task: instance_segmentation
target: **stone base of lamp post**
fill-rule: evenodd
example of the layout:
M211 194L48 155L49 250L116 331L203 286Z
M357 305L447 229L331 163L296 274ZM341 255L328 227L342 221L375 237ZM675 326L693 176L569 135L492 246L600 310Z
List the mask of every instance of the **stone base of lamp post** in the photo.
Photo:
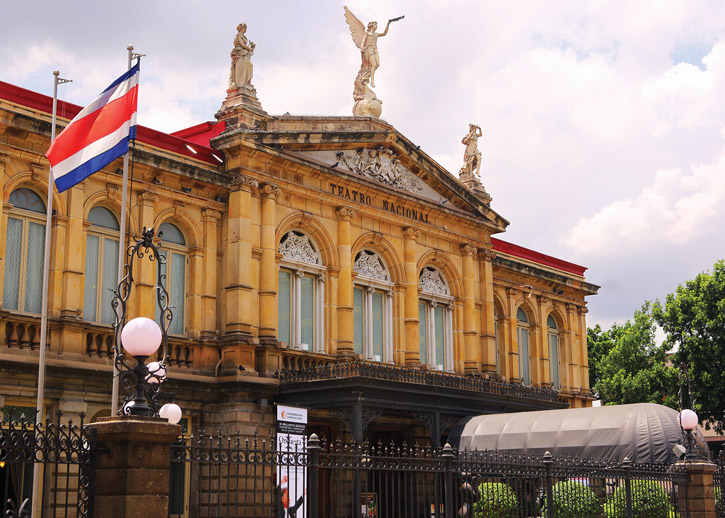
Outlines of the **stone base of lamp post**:
M680 515L692 518L716 518L716 513L714 489L714 481L713 477L716 470L716 465L710 462L704 461L689 461L684 463L687 472L689 476L689 482L679 486L678 490L679 506ZM683 464L681 460L678 464Z
M105 418L88 426L95 430L98 447L102 452L96 458L94 514L95 518L168 518L170 475L170 445L181 435L181 427L161 418L137 416L118 416Z

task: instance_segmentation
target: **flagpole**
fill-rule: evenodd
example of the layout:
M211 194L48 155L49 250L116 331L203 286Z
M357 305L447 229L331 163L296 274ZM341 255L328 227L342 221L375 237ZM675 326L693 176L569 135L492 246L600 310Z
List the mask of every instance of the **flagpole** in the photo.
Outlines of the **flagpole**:
M119 284L124 276L125 256L126 231L127 209L127 197L129 153L125 152L123 160L122 195L122 204L121 208L119 244L117 279ZM117 354L114 348L113 373L111 407L111 416L117 415L118 409L119 374L116 367L116 358ZM142 56L139 54L134 54L134 45L128 45L127 48L128 53L127 68L131 70L133 58ZM125 324L122 321L121 325Z
M51 238L54 186L53 181L52 166L49 171L46 211L46 221L44 251L44 262L43 273L41 322L39 352L38 382L36 408L36 422L43 422L44 412L47 331L48 309L48 294ZM57 102L57 95L58 85L73 82L59 77L60 72L56 69L53 73L54 77L51 135L51 146L54 142L56 134ZM40 502L39 501L41 482L41 463L34 463L32 506L32 518L38 516Z

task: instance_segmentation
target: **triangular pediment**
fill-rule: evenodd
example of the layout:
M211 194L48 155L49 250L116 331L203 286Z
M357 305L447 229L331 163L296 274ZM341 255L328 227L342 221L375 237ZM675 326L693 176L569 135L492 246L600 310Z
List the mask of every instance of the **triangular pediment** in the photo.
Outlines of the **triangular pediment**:
M491 197L482 189L472 189L468 187L387 123L377 119L357 117L310 117L285 115L268 119L252 129L238 128L215 139L222 148L232 144L236 138L251 142L276 154L342 179L353 184L357 183L366 188L374 184L383 192L400 195L414 205L417 199L423 204L476 219L490 228L493 233L504 231L509 222L490 208ZM352 197L361 194L350 189Z

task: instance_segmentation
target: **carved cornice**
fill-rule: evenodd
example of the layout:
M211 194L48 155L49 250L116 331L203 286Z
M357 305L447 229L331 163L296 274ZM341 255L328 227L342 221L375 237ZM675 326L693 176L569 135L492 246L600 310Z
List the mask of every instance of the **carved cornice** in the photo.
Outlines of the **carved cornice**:
M339 207L336 209L336 213L339 218L345 220L349 220L355 218L357 214L356 211L347 207Z
M403 229L404 236L409 239L415 240L420 239L421 235L421 233L417 228L413 227L407 227Z
M260 186L260 193L261 197L266 198L272 198L276 200L282 193L282 190L277 186L273 184L267 183Z
M259 184L256 180L243 175L235 175L231 177L230 188L231 191L244 190L249 192L253 189L258 188Z
M477 248L474 246L470 244L461 244L460 246L461 252L463 255L470 256L475 256L477 253Z

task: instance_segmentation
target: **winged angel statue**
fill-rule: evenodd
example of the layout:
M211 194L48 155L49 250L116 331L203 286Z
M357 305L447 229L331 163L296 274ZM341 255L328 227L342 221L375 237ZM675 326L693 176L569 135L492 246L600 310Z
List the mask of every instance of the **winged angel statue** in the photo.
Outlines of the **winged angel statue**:
M385 30L381 33L376 32L378 26L376 21L369 22L366 29L363 23L345 6L344 8L346 21L349 26L354 43L361 50L362 65L355 82L353 97L356 102L352 112L356 115L370 115L379 116L381 110L380 103L371 88L375 86L374 78L375 72L380 64L377 43L377 39L386 35L391 23L405 18L402 16L388 20ZM376 102L377 104L377 114L374 113Z

